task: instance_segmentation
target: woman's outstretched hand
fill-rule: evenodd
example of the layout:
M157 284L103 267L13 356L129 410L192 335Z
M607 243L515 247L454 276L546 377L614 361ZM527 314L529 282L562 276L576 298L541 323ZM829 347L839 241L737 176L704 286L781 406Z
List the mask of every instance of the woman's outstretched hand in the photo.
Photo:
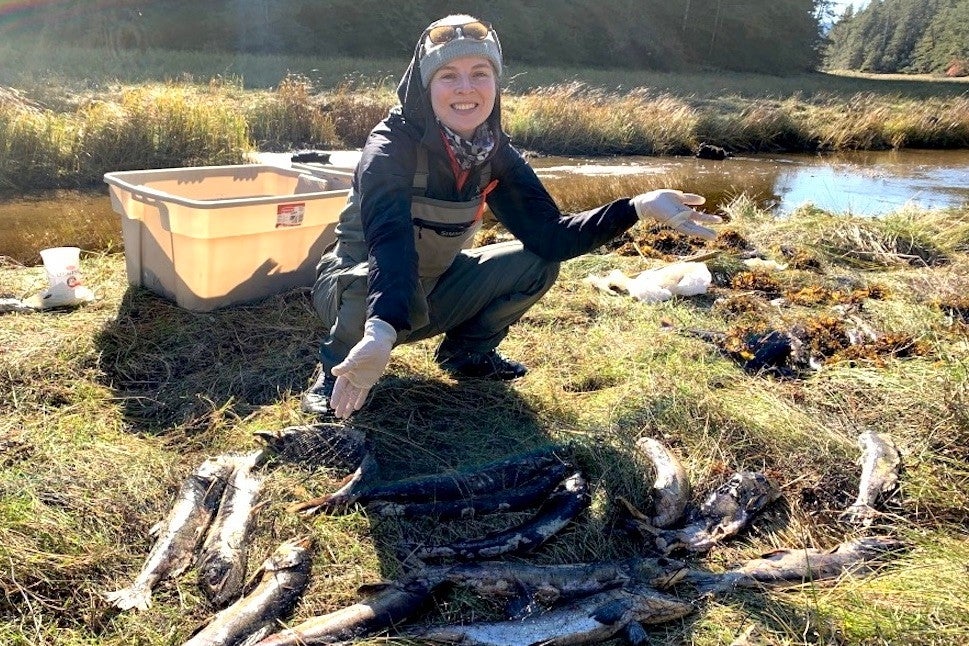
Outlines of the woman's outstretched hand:
M370 390L386 369L397 334L393 326L379 319L373 318L366 322L363 337L351 350L344 361L332 368L332 374L337 377L330 403L337 417L344 419L363 406Z
M638 195L630 199L641 221L649 218L672 228L678 232L711 240L716 237L716 232L697 223L718 223L723 220L718 216L701 212L690 207L705 204L705 197L672 189L659 189Z

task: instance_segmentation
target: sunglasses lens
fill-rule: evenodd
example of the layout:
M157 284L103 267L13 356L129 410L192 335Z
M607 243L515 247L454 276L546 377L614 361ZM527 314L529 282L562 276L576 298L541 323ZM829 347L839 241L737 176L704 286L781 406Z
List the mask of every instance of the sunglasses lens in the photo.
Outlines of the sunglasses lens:
M490 31L490 27L488 24L478 21L460 25L444 25L435 27L426 32L430 42L437 45L449 42L456 38L461 37L477 40L482 40L486 39Z
M449 42L457 37L457 30L455 26L444 25L432 28L428 32L428 39L434 44L441 44Z
M487 38L489 31L489 27L485 24L481 22L473 22L461 26L462 33L465 37L477 40L483 40Z

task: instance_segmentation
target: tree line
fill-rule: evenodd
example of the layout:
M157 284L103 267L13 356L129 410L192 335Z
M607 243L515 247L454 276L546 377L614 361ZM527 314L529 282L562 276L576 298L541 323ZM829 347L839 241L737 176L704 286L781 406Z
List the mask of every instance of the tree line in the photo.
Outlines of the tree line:
M469 0L462 2L437 0L208 0L112 0L79 10L76 3L48 3L21 11L33 14L20 25L59 42L129 48L150 48L339 57L404 58L410 55L421 29L432 20L450 13L465 12L496 23L508 61L538 65L636 68L672 71L705 68L784 74L815 70L823 56L822 18L830 13L830 0Z
M825 54L825 67L837 69L848 69L879 73L928 73L961 76L969 75L969 0L875 0L856 13L850 10L834 25L828 35L830 42Z

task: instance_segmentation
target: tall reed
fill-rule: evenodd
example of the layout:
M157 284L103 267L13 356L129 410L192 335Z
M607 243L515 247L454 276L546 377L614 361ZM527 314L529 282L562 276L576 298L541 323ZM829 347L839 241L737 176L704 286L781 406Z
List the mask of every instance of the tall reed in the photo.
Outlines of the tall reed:
M323 88L306 75L288 74L272 90L248 90L239 78L217 77L205 85L185 80L107 88L76 94L46 90L31 92L0 88L0 190L7 192L98 185L104 172L123 169L240 163L254 150L279 151L303 148L352 148L362 146L371 129L398 100L386 79L368 83L346 82ZM681 96L643 86L620 92L576 82L503 95L503 125L519 147L542 153L592 156L689 154L703 141L734 152L779 151L793 152L904 148L969 148L969 96L916 99L862 92L845 99L834 94L796 95L782 99L750 99L734 93L712 98Z

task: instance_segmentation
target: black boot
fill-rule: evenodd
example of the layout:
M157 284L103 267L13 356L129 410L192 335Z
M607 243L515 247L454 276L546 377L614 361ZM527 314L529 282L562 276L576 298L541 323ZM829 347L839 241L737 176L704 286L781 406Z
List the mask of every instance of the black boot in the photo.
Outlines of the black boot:
M485 352L473 352L461 351L444 355L439 350L436 358L441 368L457 379L469 378L508 381L522 377L527 373L527 367L519 362L505 358L495 349Z
M324 370L320 374L315 383L303 393L301 400L301 410L304 412L324 416L333 416L333 411L329 405L329 401L332 396L336 378L329 374Z

